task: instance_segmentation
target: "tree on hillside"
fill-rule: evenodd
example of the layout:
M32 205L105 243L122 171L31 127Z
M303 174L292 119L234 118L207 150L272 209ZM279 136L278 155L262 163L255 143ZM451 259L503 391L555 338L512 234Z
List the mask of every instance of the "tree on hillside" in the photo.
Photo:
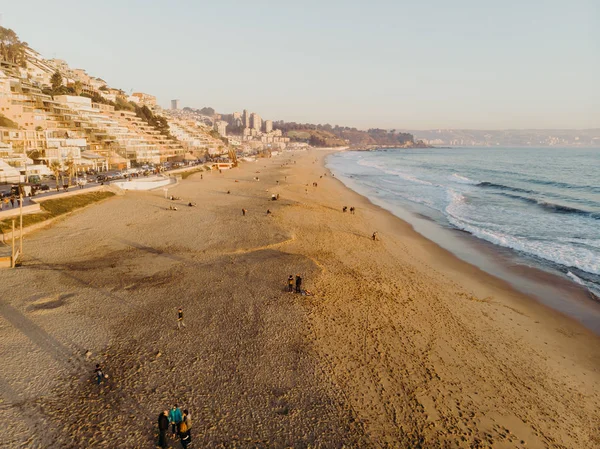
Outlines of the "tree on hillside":
M57 71L52 75L51 80L51 82L52 88L54 92L58 92L61 87L62 87L63 83L63 78L59 71Z
M16 34L12 29L8 29L0 26L0 55L3 60L21 66L25 66L25 51L27 47L27 43L21 42Z
M215 115L215 110L211 107L202 107L204 108L200 109L200 113L207 116L211 116Z
M83 86L81 82L80 81L76 81L74 84L73 88L76 95L79 96L80 96L83 91Z

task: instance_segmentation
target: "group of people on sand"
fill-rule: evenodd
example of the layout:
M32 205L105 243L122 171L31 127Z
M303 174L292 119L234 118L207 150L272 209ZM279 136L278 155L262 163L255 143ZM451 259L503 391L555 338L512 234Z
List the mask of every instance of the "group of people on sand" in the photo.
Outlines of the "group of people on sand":
M175 439L179 438L182 448L185 449L191 444L191 433L192 423L191 416L188 410L186 409L182 412L176 403L169 411L165 411L158 415L158 421L159 439L158 443L160 448L164 449L168 448L167 438L167 434L170 426L172 434L170 438Z
M294 276L290 274L288 278L288 291L293 293L294 289L294 284L295 286L295 292L297 293L301 293L302 291L301 287L302 283L302 279L300 275L298 273L294 279Z
M354 214L355 212L355 207L351 206L353 207L350 207L350 210L349 208L351 214ZM347 206L344 206L342 209L342 210L344 213L347 212L348 208Z
M287 282L288 284L288 292L293 292L301 294L304 296L313 296L313 293L308 290L303 290L302 285L303 279L299 274L294 277L293 275L289 275Z
M181 197L171 196L170 195L169 200L174 201L181 200ZM176 206L170 205L168 209L169 210L173 211L177 211L178 209ZM193 202L188 202L187 206L190 207L196 207L197 204Z

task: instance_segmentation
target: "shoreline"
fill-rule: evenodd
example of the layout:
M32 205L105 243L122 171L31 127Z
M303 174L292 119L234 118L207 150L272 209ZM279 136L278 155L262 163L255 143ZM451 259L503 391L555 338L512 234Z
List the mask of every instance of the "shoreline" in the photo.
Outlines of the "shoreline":
M11 286L10 295L0 305L1 328L5 345L16 350L0 351L1 420L17 423L4 431L7 444L19 444L26 436L40 447L149 447L155 440L156 415L175 401L192 411L195 444L200 447L308 447L477 447L582 448L597 445L600 397L595 388L600 381L600 339L577 322L520 293L505 282L479 270L417 233L410 225L325 174L324 151L291 152L218 173L191 176L172 189L179 202L168 201L158 192L131 192L76 213L27 238L28 255L21 269L0 272L0 281ZM287 275L300 273L313 297L285 293ZM111 379L99 388L92 380L93 364L101 363ZM175 322L177 307L184 307L187 328L178 332ZM355 216L341 211L343 205L358 207ZM376 228L382 238L375 242L369 237ZM279 201L270 201L272 193L282 195ZM28 415L28 427L18 417ZM174 203L179 211L167 210Z
M442 249L448 251L457 258L485 272L490 275L508 283L511 287L535 301L581 323L600 337L600 299L585 287L567 278L564 273L554 272L540 262L536 262L536 266L527 265L527 259L512 249L500 246L479 238L466 231L444 226L432 218L413 211L401 205L385 205L373 200L354 189L341 178L337 176L338 181L346 188L366 199L372 205L408 224L413 230ZM324 166L331 172L326 161Z

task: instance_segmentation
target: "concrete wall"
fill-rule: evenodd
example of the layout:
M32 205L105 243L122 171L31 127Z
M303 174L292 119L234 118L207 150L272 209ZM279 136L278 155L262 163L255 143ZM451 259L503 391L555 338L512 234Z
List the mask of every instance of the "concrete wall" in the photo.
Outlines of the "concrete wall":
M164 187L176 183L175 178L156 177L154 178L150 178L134 179L127 181L118 182L114 182L113 184L124 190L152 190L160 187Z
M4 209L0 213L0 221L12 217L18 217L20 214L20 210L19 206L14 208ZM33 203L23 207L23 214L36 213L40 211L40 204Z

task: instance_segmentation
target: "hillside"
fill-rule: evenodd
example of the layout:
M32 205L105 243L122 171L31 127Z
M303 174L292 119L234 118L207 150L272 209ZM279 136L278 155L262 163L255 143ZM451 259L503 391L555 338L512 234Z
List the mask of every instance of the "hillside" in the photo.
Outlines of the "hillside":
M408 133L379 129L359 130L355 128L327 125L302 124L291 122L278 121L274 123L274 128L280 130L293 141L300 142L306 142L317 147L324 147L347 146L363 148L365 147L384 146L410 147L419 146L425 146L420 142L415 142L412 134Z
M35 156L34 162L48 164L55 162L64 165L68 159L78 166L85 166L118 168L132 164L158 163L182 159L191 152L187 157L203 158L207 154L227 154L227 144L211 135L212 126L178 117L163 109L157 104L155 96L140 92L129 94L123 90L109 86L103 79L90 75L83 69L70 67L66 61L58 59L47 59L23 42L14 31L0 26L0 127L2 131L0 141L11 146L14 150ZM26 132L13 132L15 128Z

